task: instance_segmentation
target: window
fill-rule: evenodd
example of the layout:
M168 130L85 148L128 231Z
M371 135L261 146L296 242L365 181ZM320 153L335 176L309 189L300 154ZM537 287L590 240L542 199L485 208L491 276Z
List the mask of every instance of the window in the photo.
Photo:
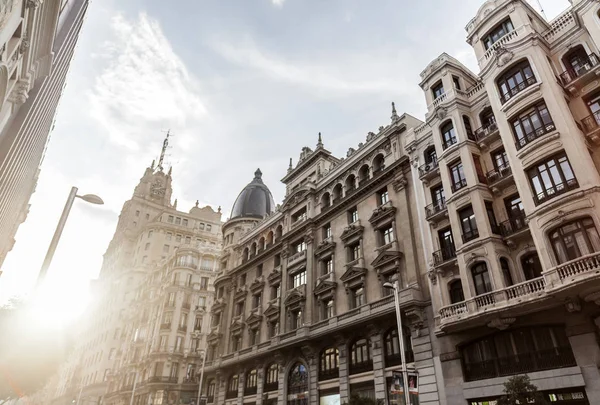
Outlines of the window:
M178 234L176 235L176 239L175 241L179 243L179 241L180 243L182 239L182 235Z
M395 240L394 236L394 232L391 223L389 226L381 230L380 230L382 246L384 246L391 243Z
M449 290L449 294L451 303L453 304L458 303L464 301L464 293L462 285L462 281L459 279L451 281L448 286Z
M431 192L433 206L435 207L439 207L441 209L445 204L445 195L444 190L442 186L437 187L433 188L429 191Z
M159 346L161 350L165 350L167 346L168 336L162 335L164 336L160 336L159 345Z
M459 162L452 165L449 168L451 179L452 186L451 186L453 193L467 186L467 184L463 167L462 162Z
M170 292L168 296L168 306L174 306L175 304L175 300L176 296L174 292Z
M388 330L384 335L384 344L385 366L387 367L401 365L401 350L398 335L398 330L395 326ZM405 358L408 364L409 363L414 361L414 357L412 349L411 334L409 328L405 327L403 329L403 342L405 354Z
M364 289L362 286L351 291L351 295L352 303L351 301L352 308L357 308L365 304L365 294Z
M153 232L151 229L148 233L148 238L152 238Z
M463 123L468 139L473 139L473 132L470 120L468 116L464 115L462 116L463 122Z
M479 262L472 267L471 271L475 288L476 295L480 295L492 292L492 287L490 278L487 266L484 262Z
M249 331L250 345L253 346L258 344L259 343L260 343L259 333L259 329L257 328L253 329L250 329Z
M460 81L460 80L458 76L452 75L452 79L453 83L455 89L460 90L461 90Z
M304 240L299 242L294 245L294 253L299 253L305 251L307 247L306 243Z
M256 394L257 386L257 369L253 369L246 373L244 395L254 395Z
M206 297L200 296L198 299L198 306L201 308L205 308L206 306Z
M364 338L356 341L351 345L350 350L350 374L354 374L368 371L372 370L372 365L369 342Z
M292 288L295 288L306 284L306 270L303 270L299 272L292 275Z
M482 165L481 164L479 155L473 154L472 155L475 170L477 177L478 182L486 184L487 183L487 179L483 171Z
M140 213L140 211L138 210L136 210L135 215L137 217L139 217Z
M389 196L387 188L383 188L385 189L379 191L377 194L377 199L378 205L382 205L386 204L389 200Z
M200 223L199 225L199 229L202 230L206 229L205 228L205 224L204 223Z
M306 393L308 398L308 393L309 389L308 384L308 371L304 364L300 363L296 363L290 370L288 377L288 394L295 394ZM288 405L298 405L305 404L308 403L301 400L288 400Z
M200 289L205 290L209 287L208 286L209 281L208 277L201 277L200 282Z
M256 277L258 278L262 276L263 272L263 264L259 264L256 269Z
M452 121L448 121L440 127L440 131L442 135L442 145L444 150L453 145L457 143L457 139L455 133Z
M463 240L464 244L465 243L479 237L479 235L476 221L472 206L468 206L458 212L461 225Z
M354 207L348 211L348 220L349 224L351 224L357 221L358 221L359 217L358 216L358 211L356 207Z
M166 240L168 241L172 240L172 234L171 232L167 232L166 235Z
M334 300L332 299L328 299L322 303L322 318L323 320L332 318L334 315Z
M500 234L500 230L497 222L496 219L493 207L493 203L489 201L485 201L485 204L486 212L491 229L493 234Z
M280 297L281 289L280 283L271 287L271 299L275 299Z
M329 223L322 227L323 235L323 239L327 239L332 237L332 229L330 224Z
M271 338L279 334L279 322L277 321L271 321L273 322L269 322L269 337Z
M243 313L244 307L244 303L245 302L241 301L237 303L235 307L235 316L239 316Z
M201 331L202 329L203 317L201 316L196 316L194 324L194 331Z
M505 169L509 168L510 166L506 152L504 148L500 149L492 152L491 154L494 167L496 171L501 172Z
M115 358L116 350L115 348L111 348L109 354L108 358L109 360L113 360Z
M192 274L188 274L186 277L186 281L185 285L189 287L192 286L193 275Z
M518 150L538 138L554 130L555 126L546 106L543 100L541 103L529 108L510 121L513 128L513 133L515 137L515 145Z
M291 329L294 330L303 327L302 312L300 309L296 309L298 310L291 311Z
M266 370L265 375L264 392L275 391L278 389L279 373L279 368L277 364L271 364Z
M167 222L169 223L173 223L174 221L174 216L170 215L169 214Z
M500 101L504 104L514 96L536 82L536 79L528 61L524 60L503 73L496 81L500 94Z
M181 217L176 217L175 219L175 223L176 225L180 225L181 223Z
M577 188L578 184L569 162L565 154L563 153L535 165L526 171L529 178L534 194L534 200L536 204L540 204L556 196L573 189Z
M146 220L149 220L150 216L149 214L146 214L145 217Z
M557 262L562 263L596 252L600 251L600 237L592 219L589 217L585 217L570 222L555 229L550 232L549 236Z
M295 213L291 216L292 222L293 223L303 221L307 219L307 213L306 206Z
M171 366L170 377L172 378L176 378L178 377L179 369L179 363L177 362L173 362Z
M514 284L507 259L505 258L500 258L500 260L499 260L502 273L504 281L506 287L511 286Z
M351 262L359 259L360 257L360 242L356 242L358 243L353 244L348 247L348 261Z
M568 367L576 365L569 341L566 335L564 326L540 326L527 328L511 329L483 337L460 348L465 381L471 381L518 374L524 374L537 371Z
M319 357L319 381L327 380L339 377L339 349L331 347L323 350Z
M240 285L243 286L246 284L247 279L247 275L245 273L241 275L240 276Z
M321 276L324 276L333 272L333 259L331 257L324 259L321 263Z
M432 145L425 150L424 155L425 163L427 164L431 164L436 165L437 163L437 154L435 148L436 147Z
M241 337L238 335L234 335L236 336L232 336L232 351L235 352L240 350L241 348Z
M434 85L431 89L433 98L434 100L443 95L444 93L443 83L440 81Z
M185 239L185 244L191 244L191 238L190 236L186 236Z
M238 375L232 375L228 380L227 386L226 399L230 399L237 398L238 395L239 379Z
M143 250L147 250L145 251L149 250L150 246L150 243L146 243L145 245L145 249Z
M486 50L490 48L494 43L507 34L514 30L511 20L508 18L502 22L488 33L482 40Z
M168 253L170 248L170 245L165 244L163 247L163 251L164 253Z
M261 294L259 293L252 296L252 307L253 309L258 308L261 304Z
M210 232L212 228L213 227L209 224L206 225L206 229L209 233Z
M182 221L182 225L186 227L188 226L188 219L183 219Z

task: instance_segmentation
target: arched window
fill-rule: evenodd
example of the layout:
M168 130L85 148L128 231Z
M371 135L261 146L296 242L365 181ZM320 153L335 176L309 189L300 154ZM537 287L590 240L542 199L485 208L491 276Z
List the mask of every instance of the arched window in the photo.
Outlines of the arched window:
M355 341L350 347L350 374L354 374L369 371L373 368L370 350L369 342L366 338L362 338Z
M276 228L275 239L276 237L276 242L279 242L282 236L282 225L280 225Z
M577 45L569 50L562 58L562 61L566 69L560 76L562 82L566 85L580 76L586 73L594 66L598 64L597 56L593 55L588 55L585 49L582 45Z
M484 262L479 262L474 265L471 269L474 284L476 292L476 295L481 295L492 291L492 287L490 278L486 263Z
M259 245L258 246L259 250L263 250L266 249L266 239L263 237L261 237L259 241Z
M288 377L287 394L288 394L287 405L308 405L308 371L305 365L301 363L296 363L290 370ZM296 394L304 394L300 400Z
M458 303L464 301L464 293L462 283L463 282L459 279L450 282L448 286L449 290L450 300L452 304Z
M238 397L239 377L236 373L228 379L226 395L226 399L231 399L236 398Z
M462 116L463 122L463 123L466 133L468 139L474 139L473 136L473 132L470 120L468 116L464 115Z
M251 246L250 254L251 256L255 256L257 254L258 250L257 243L255 242L253 242Z
M329 193L327 192L323 194L323 195L321 198L321 208L323 209L329 207L331 204L331 197Z
M503 104L505 103L514 96L536 82L535 76L528 60L524 59L510 67L501 74L496 81L500 94L500 99Z
M364 182L368 181L369 177L369 166L365 164L360 168L358 173L359 179L359 185L364 183Z
M351 174L351 175L348 176L345 182L346 192L347 193L351 192L352 191L356 188L356 180L355 176Z
M385 160L383 154L379 154L374 158L373 163L373 174L378 173L385 169Z
M327 380L339 377L339 349L331 347L323 350L320 355L319 368L319 381Z
M492 334L460 347L465 381L471 381L559 368L575 366L576 364L564 326L543 326L508 330Z
M274 363L267 367L265 373L264 392L274 391L278 391L279 372L279 368L278 364Z
M429 147L425 149L424 154L424 160L426 164L436 164L437 162L437 155L434 144L429 146Z
M267 236L267 240L266 241L268 246L272 245L274 241L274 235L273 231L270 231Z
M513 281L508 262L509 261L505 258L500 258L500 261L499 259L501 270L503 275L504 281L506 287L514 285Z
M600 251L600 237L593 220L589 217L585 217L570 222L553 229L549 234L550 239L556 259L559 264L596 252Z
M343 189L343 188L341 184L338 184L334 187L333 192L333 203L334 203L342 199Z
M487 106L480 112L479 117L482 129L487 129L492 125L496 123L495 117L493 111L490 106Z
M384 338L384 344L385 366L388 367L401 364L401 355L397 327L394 326L385 333ZM405 355L406 362L410 363L414 361L414 357L412 349L412 343L410 329L404 326L403 331L403 335Z
M457 143L457 139L455 133L454 127L452 121L448 121L440 127L440 131L442 139L442 145L444 150L453 145Z
M246 373L245 385L244 390L244 395L255 395L257 391L257 371L256 369L252 369Z
M247 248L246 247L243 251L242 259L243 261L247 261L249 257L249 249Z
M207 385L207 394L206 392L207 398L207 403L212 403L214 402L214 398L216 385L214 380L210 380Z

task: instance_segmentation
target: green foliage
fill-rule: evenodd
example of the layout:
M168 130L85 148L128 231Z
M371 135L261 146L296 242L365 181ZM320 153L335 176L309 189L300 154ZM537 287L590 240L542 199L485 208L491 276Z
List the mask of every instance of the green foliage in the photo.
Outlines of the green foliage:
M547 401L544 399L542 394L537 391L537 387L531 383L529 376L525 375L517 375L507 380L504 384L504 395L498 400L498 405L524 405L522 404L548 405Z
M376 400L377 399L365 398L357 395L353 395L352 397L351 395L349 402L343 404L346 405L383 405L384 401L380 399Z
M13 300L8 304L0 308L0 399L14 398L33 393L42 388L48 379L57 371L60 364L65 360L72 342L66 329L59 328L48 328L40 326L27 303L19 300Z

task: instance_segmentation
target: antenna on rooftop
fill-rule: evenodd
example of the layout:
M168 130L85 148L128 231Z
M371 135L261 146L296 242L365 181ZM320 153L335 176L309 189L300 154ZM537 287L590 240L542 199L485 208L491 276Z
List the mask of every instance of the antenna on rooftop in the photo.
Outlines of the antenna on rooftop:
M163 165L164 159L168 145L169 137L173 135L170 134L170 129L166 131L162 131L162 132L166 132L166 136L163 142L163 144L157 168L162 171L163 169Z
M536 0L538 6L541 14L545 20L548 20L541 3L541 0Z

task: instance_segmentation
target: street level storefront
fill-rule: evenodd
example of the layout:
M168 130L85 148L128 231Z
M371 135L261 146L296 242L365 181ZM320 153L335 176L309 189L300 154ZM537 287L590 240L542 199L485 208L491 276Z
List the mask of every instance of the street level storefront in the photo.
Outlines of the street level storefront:
M590 405L584 387L579 387L577 388L573 388L557 390L542 391L544 397L549 404L566 405ZM493 397L495 398L476 399L467 401L469 405L497 405L499 397Z

